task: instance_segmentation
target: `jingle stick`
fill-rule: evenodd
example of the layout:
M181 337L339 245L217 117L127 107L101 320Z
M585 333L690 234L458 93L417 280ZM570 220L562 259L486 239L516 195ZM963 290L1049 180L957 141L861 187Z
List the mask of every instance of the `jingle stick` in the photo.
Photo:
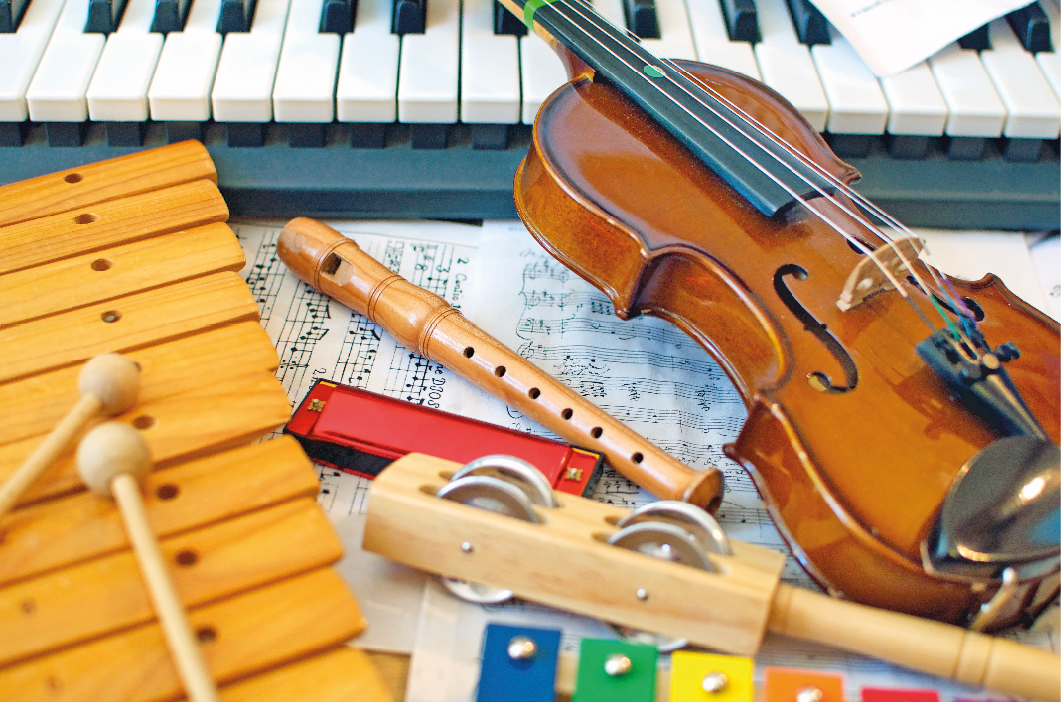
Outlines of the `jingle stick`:
M357 244L326 225L308 218L296 218L285 225L276 247L279 257L300 279L385 328L401 345L447 367L573 444L603 453L611 466L661 499L686 501L714 512L720 504L724 479L716 467L696 471L684 465L462 317L460 313L440 297L406 281L363 252Z
M139 563L166 639L189 697L194 702L218 702L216 688L204 662L194 634L165 564L158 542L150 528L138 481L152 471L149 449L140 432L128 425L117 422L108 422L95 428L85 436L78 447L77 458L79 472L89 488L100 495L113 497L117 504Z
M114 416L129 409L136 403L139 390L139 366L118 354L105 354L89 360L82 369L78 381L81 398L31 455L24 461L16 472L0 490L0 516L10 510L24 492L73 441L77 434L93 419L104 416Z

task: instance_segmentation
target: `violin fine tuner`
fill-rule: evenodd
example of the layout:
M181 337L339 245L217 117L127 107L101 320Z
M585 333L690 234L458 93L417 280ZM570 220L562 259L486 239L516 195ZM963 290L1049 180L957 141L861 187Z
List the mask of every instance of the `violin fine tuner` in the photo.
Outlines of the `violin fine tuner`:
M414 453L389 466L372 484L363 547L393 560L461 581L509 591L515 596L730 653L748 655L756 652L766 631L843 648L927 672L1014 695L1055 702L1061 694L1061 662L1055 654L934 622L846 602L780 583L784 556L775 551L727 539L728 555L703 548L692 530L664 520L619 527L630 511L569 495L553 493L556 507L547 507L527 496L528 482L484 476L464 476L453 481L461 465ZM652 525L655 534L638 542L634 551L607 543L617 532ZM714 569L697 567L701 555Z

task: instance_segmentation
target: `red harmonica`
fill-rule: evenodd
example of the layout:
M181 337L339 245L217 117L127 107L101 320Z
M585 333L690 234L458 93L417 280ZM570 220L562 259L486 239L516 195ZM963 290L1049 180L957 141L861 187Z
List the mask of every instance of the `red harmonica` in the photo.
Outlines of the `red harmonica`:
M590 497L604 468L602 454L563 443L325 380L318 380L299 406L284 431L297 438L312 460L372 479L391 462L409 453L417 452L464 463L486 455L504 454L523 459L540 470L558 491Z

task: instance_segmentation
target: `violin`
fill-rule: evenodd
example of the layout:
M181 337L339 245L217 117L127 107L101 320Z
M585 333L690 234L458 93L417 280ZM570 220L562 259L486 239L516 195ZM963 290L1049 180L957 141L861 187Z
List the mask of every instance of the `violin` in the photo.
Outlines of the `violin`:
M514 199L521 218L543 248L610 297L619 318L651 314L670 321L698 342L724 369L747 405L748 421L725 453L749 472L793 555L830 595L977 629L993 630L1031 621L1058 595L1059 331L1058 324L1020 300L992 275L973 283L950 279L930 266L916 236L849 187L859 177L781 95L746 76L700 63L659 59L580 0L503 0L504 4L558 51L572 79L544 103L535 120L532 144L514 179Z

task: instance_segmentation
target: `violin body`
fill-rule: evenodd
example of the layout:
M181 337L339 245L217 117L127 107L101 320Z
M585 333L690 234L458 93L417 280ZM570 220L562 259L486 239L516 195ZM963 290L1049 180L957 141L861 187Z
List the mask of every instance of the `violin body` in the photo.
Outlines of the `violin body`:
M926 573L919 550L949 488L968 458L998 437L985 423L961 404L914 350L931 331L895 289L879 293L844 313L836 305L846 279L864 255L801 204L770 218L752 206L614 86L592 79L593 72L568 55L573 80L550 97L537 116L531 150L517 172L514 189L517 211L539 242L562 262L607 294L622 319L647 313L671 321L702 345L726 371L748 407L748 422L726 453L750 473L771 515L799 562L829 594L963 626L997 588ZM1059 325L1018 299L991 275L975 283L950 281L978 318L990 347L1013 340L1021 357L1006 364L1011 378L1053 442L1059 442ZM784 99L770 89L739 74L693 62L675 62L757 118L810 159L846 184L857 180L858 173L833 155L823 140ZM1037 612L1057 595L1057 573L1026 583L1002 620L1008 625ZM817 208L873 250L885 242L838 205L818 197ZM917 287L910 287L911 301L927 315L933 313L931 299Z

